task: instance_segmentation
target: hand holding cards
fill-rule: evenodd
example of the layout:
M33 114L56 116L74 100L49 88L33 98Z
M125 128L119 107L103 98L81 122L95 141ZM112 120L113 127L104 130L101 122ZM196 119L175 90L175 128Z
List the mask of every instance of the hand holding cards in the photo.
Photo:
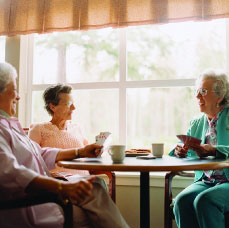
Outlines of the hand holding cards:
M177 135L177 139L178 138L185 144L183 145L188 147L190 145L199 145L201 144L201 140L197 138L191 136L183 135Z
M108 148L110 144L112 139L111 137L111 133L109 132L100 132L100 134L95 137L96 141L95 143L98 145L100 145L104 147L101 149L101 153L100 155Z
M182 146L178 144L175 149L175 152L174 152L177 157L179 157L183 158L187 156L188 149L191 149L196 151L196 149L198 150L201 146L201 140L197 138L191 137L193 136L181 135L177 135L177 137L185 144Z
M214 146L207 144L201 144L201 140L200 139L189 136L183 135L177 135L177 136L184 144L184 146L183 147L179 145L176 146L176 153L181 157L185 157L185 153L181 151L191 149L196 152L199 157L201 158L209 156L215 156L216 154L216 149Z

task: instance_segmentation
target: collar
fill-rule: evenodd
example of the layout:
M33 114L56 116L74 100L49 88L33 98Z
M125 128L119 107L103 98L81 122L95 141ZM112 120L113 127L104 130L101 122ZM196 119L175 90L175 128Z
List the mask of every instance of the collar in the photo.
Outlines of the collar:
M210 120L207 116L207 120L210 127L216 127L217 123L218 120L224 109L223 109L219 112L218 112L216 116L211 119Z
M0 123L5 126L5 127L10 128L15 130L21 134L26 135L26 134L22 128L20 124L18 119L15 117L10 117L9 115L5 115L5 114L4 110L3 112L0 112ZM2 111L1 109L0 111Z
M0 116L2 116L8 119L9 117L10 119L10 115L1 109L0 110Z
M216 116L215 116L211 119L208 118L206 114L206 116L209 123L210 122L214 119L217 119L217 121L222 113L223 113L224 109L222 109L222 110L218 112Z

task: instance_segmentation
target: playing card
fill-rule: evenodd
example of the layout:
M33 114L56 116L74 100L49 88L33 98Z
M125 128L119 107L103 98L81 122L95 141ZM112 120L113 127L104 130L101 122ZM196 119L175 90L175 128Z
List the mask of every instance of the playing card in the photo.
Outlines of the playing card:
M101 154L108 148L110 144L112 139L111 137L111 133L109 132L100 132L100 134L95 137L96 141L96 144L99 145L103 146L102 151L101 149Z
M188 136L184 135L177 135L178 140L179 138L184 144L186 140L186 138Z
M195 144L200 145L201 144L201 140L197 138L191 136L183 135L177 135L177 136L183 143L187 145L190 144Z
M108 137L112 134L109 132L100 132L100 134L99 135L95 137L96 141L96 144L101 145L103 145L104 147L104 143L107 141Z

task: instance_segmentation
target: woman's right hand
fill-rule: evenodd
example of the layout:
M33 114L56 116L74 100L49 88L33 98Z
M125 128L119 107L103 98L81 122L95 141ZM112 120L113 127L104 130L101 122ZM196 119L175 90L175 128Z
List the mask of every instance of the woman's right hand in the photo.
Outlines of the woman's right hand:
M177 144L176 148L175 146L175 150L174 154L176 157L183 158L187 157L188 148L183 145Z
M95 176L91 176L88 178L81 178L77 181L73 182L67 181L61 181L53 178L40 175L40 176L35 177L28 185L25 190L26 193L32 194L35 192L53 192L58 194L64 199L69 199L72 203L76 204L80 204L82 202L91 195L93 187L92 183L96 177Z
M58 192L60 193L65 197L67 197L71 202L75 204L79 204L84 200L91 195L92 190L93 186L92 183L95 178L94 176L89 177L91 178L86 179L82 179L76 182L61 182L61 190Z
M98 157L101 153L101 148L102 150L103 146L98 145L94 143L95 144L89 144L87 145L83 148L79 149L78 154L79 152L79 157Z

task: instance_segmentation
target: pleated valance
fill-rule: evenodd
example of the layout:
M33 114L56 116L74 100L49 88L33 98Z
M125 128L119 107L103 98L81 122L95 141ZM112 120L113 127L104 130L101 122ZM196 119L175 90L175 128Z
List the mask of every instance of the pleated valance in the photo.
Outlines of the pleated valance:
M111 27L117 28L132 25L154 24L184 21L189 20L208 20L216 18L224 18L229 16L229 0L0 0L0 35L5 35L9 36L21 34L38 33L46 33L54 31L84 30Z

